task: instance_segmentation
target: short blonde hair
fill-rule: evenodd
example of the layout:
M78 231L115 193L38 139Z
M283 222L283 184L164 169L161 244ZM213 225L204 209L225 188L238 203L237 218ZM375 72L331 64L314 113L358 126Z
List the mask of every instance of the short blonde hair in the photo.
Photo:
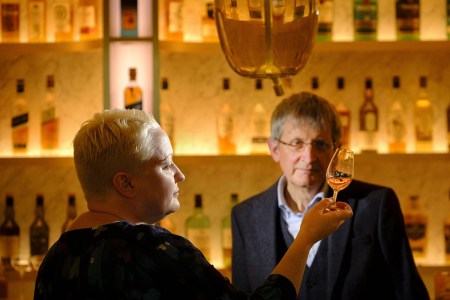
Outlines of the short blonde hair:
M161 130L158 124L152 116L140 110L114 109L94 114L93 118L83 123L80 129L77 133L73 141L74 153L74 161L77 175L86 198L100 196L112 188L112 180L115 174L120 171L131 171L139 169L143 162L149 159L154 155L155 147L153 140L156 132Z

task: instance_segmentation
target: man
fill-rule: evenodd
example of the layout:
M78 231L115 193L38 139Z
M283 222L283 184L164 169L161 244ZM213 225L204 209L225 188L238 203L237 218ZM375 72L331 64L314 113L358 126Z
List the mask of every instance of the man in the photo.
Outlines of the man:
M295 94L279 103L272 114L269 147L273 160L280 165L283 175L275 184L265 191L235 206L232 211L233 254L232 259L232 277L234 285L245 291L250 291L260 284L282 257L298 232L305 213L322 198L332 196L332 191L327 185L325 179L326 170L335 150L340 147L342 131L338 114L332 105L322 98L310 93ZM362 300L375 299L429 299L428 293L416 269L406 233L402 214L397 196L391 188L384 187L353 180L349 186L338 193L338 200L346 202L351 206L354 216L336 232L316 243L310 250L299 296L301 300L352 299Z

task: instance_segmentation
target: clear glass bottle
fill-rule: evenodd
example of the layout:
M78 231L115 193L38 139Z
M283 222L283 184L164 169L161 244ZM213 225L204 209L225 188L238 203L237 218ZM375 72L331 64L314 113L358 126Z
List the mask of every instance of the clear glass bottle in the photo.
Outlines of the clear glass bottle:
M28 42L46 42L46 0L28 0L28 4L27 6L28 10L27 14L28 32Z
M72 0L54 0L52 5L52 9L51 11L53 23L54 33L54 38L56 42L65 42L73 40L74 25L73 8L73 4Z
M410 245L415 259L422 259L426 256L427 240L427 228L428 220L427 216L422 209L419 202L419 197L416 195L411 195L409 199L408 207L405 211L404 215L406 230Z
M99 35L98 8L98 0L79 0L77 9L78 27L80 40L96 39Z
M184 0L165 0L165 23L166 21L165 28L165 38L168 40L183 40L183 6Z
M38 266L42 261L49 248L49 227L45 219L44 204L44 199L43 195L39 194L36 197L35 218L33 222L30 227L30 250L31 260L39 261Z
M319 10L320 12L318 20L318 32L317 39L327 41L332 40L332 36L334 17L334 0L320 0Z
M138 37L138 5L137 0L121 0L121 37Z
M53 75L48 75L46 83L46 97L45 102L43 108L41 112L41 148L44 152L58 149L59 145L59 118L56 107L54 90L55 86L55 81Z
M255 84L257 98L256 103L253 108L251 118L250 130L251 138L251 154L268 154L269 152L267 143L269 134L269 127L270 117L265 106L260 100L263 97L261 92L262 90L262 79L256 79L256 86Z
M18 225L15 220L14 207L14 199L12 195L6 195L6 201L5 218L3 222L0 227L0 247L1 261L3 266L11 266L11 257L15 256L19 254L20 244L20 229Z
M129 68L129 82L127 86L124 91L124 98L125 108L128 109L138 109L142 110L143 102L143 93L141 88L137 82L136 77L137 79L137 72L136 68Z
M1 8L1 32L2 42L20 42L20 28L21 24L20 23L21 6L19 0L3 0L0 2Z
M203 212L202 195L197 193L195 196L195 206L193 214L187 218L185 227L186 229L186 238L196 246L203 254L207 260L210 260L211 248L211 223L209 217Z
M396 18L397 40L418 40L420 36L420 0L396 0Z
M432 152L433 148L433 109L431 100L430 100L427 88L427 77L421 75L420 80L420 86L416 102L415 103L414 119L415 131L416 146L415 148L416 152Z
M339 115L342 127L342 136L341 143L342 143L341 147L346 149L350 149L351 133L351 113L347 106L345 105L344 100L348 97L345 94L345 81L344 77L337 77L337 89L336 94L337 102L336 109Z
M375 40L377 37L378 9L378 0L354 0L354 40Z
M17 91L15 103L13 103L11 124L12 128L12 137L13 153L26 153L28 148L29 138L29 109L28 104L25 97L25 84L23 79L17 79L16 93Z
M62 233L64 233L69 227L75 219L77 215L76 204L76 198L74 194L69 194L68 197L68 201L66 219L62 226Z
M170 99L169 90L169 83L167 78L162 78L161 89L160 100L161 98L160 105L160 113L159 115L161 128L163 129L168 136L171 143L173 149L175 149L175 117L174 110L170 104L169 99Z
M365 82L364 99L365 99L360 109L360 122L361 144L362 142L361 151L364 152L377 152L378 134L378 109L374 101L374 94L372 82L372 78L367 78Z
M391 104L389 108L388 115L388 124L387 128L388 138L388 148L390 153L404 153L406 150L406 126L407 128L406 112L404 106L404 98L403 93L400 86L400 76L393 76L392 88L393 87L390 95L389 100Z
M222 246L223 262L223 266L226 270L231 268L232 251L232 242L231 219L231 208L238 203L239 199L237 193L233 193L230 195L229 206L229 210L228 208L227 213L223 218L221 224L221 232Z
M235 115L230 103L227 98L229 98L230 83L229 78L223 78L223 91L222 96L223 100L217 115L217 128L218 146L219 154L228 155L232 155L236 153L235 132Z

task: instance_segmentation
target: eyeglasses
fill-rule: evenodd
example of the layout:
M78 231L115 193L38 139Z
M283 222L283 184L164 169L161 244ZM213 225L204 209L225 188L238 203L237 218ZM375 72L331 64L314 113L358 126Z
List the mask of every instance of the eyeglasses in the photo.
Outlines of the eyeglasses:
M299 152L303 150L304 150L307 145L312 145L313 149L319 152L324 152L329 150L335 146L334 142L330 143L323 140L314 140L308 143L300 139L297 139L289 143L285 142L280 139L276 139L278 142L282 144L290 147L295 151Z

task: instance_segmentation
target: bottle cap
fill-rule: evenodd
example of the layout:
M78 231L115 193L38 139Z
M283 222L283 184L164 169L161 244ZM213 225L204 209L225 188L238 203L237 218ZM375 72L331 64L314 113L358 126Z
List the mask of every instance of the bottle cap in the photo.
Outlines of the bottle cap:
M39 206L43 206L44 202L44 198L43 195L39 194L36 197L36 205Z
M68 204L73 206L74 204L75 206L75 199L76 199L74 194L69 194L68 199Z
M10 207L14 205L13 204L14 200L12 195L6 195L6 206Z
M17 92L19 93L23 93L24 91L24 80L22 79L18 79L17 82Z
M231 196L231 201L234 205L235 204L238 202L238 194L236 193L232 193Z
M262 79L258 79L260 78L256 79L255 86L256 89L258 90L262 90L263 86L262 81Z
M345 83L344 77L338 77L337 80L337 86L339 90L344 89Z
M224 90L228 90L230 87L230 85L229 78L224 78L223 81L223 88Z
M393 79L393 87L396 88L400 88L400 77L398 76L394 76Z
M136 68L129 68L129 76L131 80L135 80L136 79L136 75L137 73Z
M169 87L168 81L167 78L163 77L165 78L162 78L162 84L161 86L163 90L167 90Z
M195 197L195 208L201 208L202 206L202 195L200 194L196 194Z
M312 84L312 89L314 89L314 90L319 88L319 82L317 77L312 77L311 86Z
M365 82L365 85L366 89L372 89L372 80L371 78L367 78Z
M427 86L427 77L425 76L421 76L419 80L420 80L420 87L422 88L426 88Z
M47 78L47 87L49 88L53 88L54 86L54 75L48 75Z

